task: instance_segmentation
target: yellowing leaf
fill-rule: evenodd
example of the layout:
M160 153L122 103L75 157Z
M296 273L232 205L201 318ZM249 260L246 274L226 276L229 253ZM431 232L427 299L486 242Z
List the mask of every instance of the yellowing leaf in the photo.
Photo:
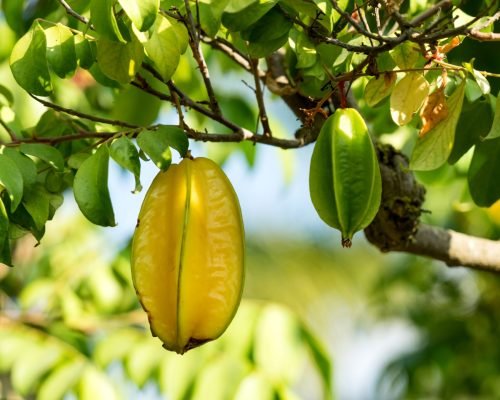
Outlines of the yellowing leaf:
M439 123L424 136L418 139L412 154L410 164L410 168L414 170L432 170L437 168L446 162L451 152L454 142L456 126L461 112L465 90L465 80L463 80L448 99L448 117L444 119Z
M410 122L414 113L418 111L428 94L429 90L429 85L423 75L415 72L412 72L405 75L395 86L391 94L390 103L391 116L395 123L401 126Z
M435 126L444 119L448 116L448 108L445 97L444 92L444 87L437 90L431 94L427 97L422 108L420 112L420 116L422 120L422 127L419 133L420 138L428 132Z
M391 93L396 81L396 73L392 72L389 72L370 79L365 88L364 95L365 100L368 106L372 107L376 105Z
M399 45L389 52L397 66L401 69L409 69L413 67L417 61L419 57L419 50L416 44L409 42L404 42Z

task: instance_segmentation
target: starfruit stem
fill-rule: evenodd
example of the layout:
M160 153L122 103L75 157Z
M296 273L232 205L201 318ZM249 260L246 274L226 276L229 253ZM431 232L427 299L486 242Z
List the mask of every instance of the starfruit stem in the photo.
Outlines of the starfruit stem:
M342 242L341 240L342 246L342 247L347 248L351 248L352 244L352 242L350 238L348 238L342 237Z
M186 155L182 158L189 158L190 160L194 160L194 157L192 155L191 150L187 150Z

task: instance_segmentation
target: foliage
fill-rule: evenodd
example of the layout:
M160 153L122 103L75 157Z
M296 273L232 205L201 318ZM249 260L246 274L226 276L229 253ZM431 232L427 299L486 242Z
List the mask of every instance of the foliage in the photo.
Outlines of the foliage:
M2 1L2 29L8 33L2 54L15 80L0 86L1 128L0 181L2 185L2 227L0 235L2 262L10 263L10 242L29 231L40 241L47 221L53 218L63 199L62 192L71 187L83 214L96 225L113 226L115 222L107 187L107 167L110 158L135 176L135 191L141 190L140 175L141 160L150 159L163 170L171 163L170 147L186 155L188 139L219 142L240 142L245 140L288 148L299 147L317 139L315 124L346 100L344 90L349 87L358 99L361 112L378 137L386 128L397 138L400 126L421 129L410 158L412 170L435 170L448 163L459 163L462 155L473 151L467 180L473 200L480 206L491 206L500 196L490 171L496 170L498 109L489 78L497 77L493 71L479 69L478 64L484 64L481 47L476 48L475 60L464 51L472 39L486 42L497 38L493 30L498 4L497 0L440 2L409 0L403 2L313 1L292 0L252 1L109 0L16 2ZM264 89L280 96L295 96L299 101L293 110L304 124L295 137L275 137L266 111ZM243 95L225 99L223 74L244 72L253 74L254 101ZM49 110L30 122L20 110L24 101L19 98L19 86ZM482 129L471 134L460 127L470 109L482 112ZM163 103L179 114L178 126L156 123ZM227 148L231 151L242 151L252 165L257 147L242 145ZM373 116L372 107L381 107L380 119L391 116L395 124L382 123Z
M112 227L116 223L108 187L108 170L111 160L134 176L133 192L141 191L141 164L150 161L164 171L172 163L172 148L184 157L193 141L214 142L220 163L235 151L243 154L252 168L261 144L293 149L315 142L323 122L340 107L356 105L376 142L393 144L410 157L410 167L428 188L426 221L488 237L498 236L497 220L500 194L495 174L500 160L500 108L497 64L499 0L397 0L371 1L347 0L39 0L31 1L1 0L0 31L0 263L12 265L12 249L24 249L27 232L39 242L44 238L46 223L54 218L67 192L72 191L83 215L94 224ZM226 391L225 396L258 397L253 390L290 399L295 375L269 358L263 348L279 348L280 341L260 334L258 326L280 322L281 337L290 338L293 354L309 353L320 372L326 393L330 389L330 364L315 339L291 314L273 306L248 304L240 312L253 318L236 321L223 339L185 358L184 386L172 386L172 355L156 352L157 343L145 331L128 275L128 255L125 250L111 263L96 262L96 251L85 253L80 245L62 249L55 245L41 259L13 271L0 283L14 314L0 317L0 371L12 370L12 385L21 394L71 392L90 398L89 386L99 387L108 399L120 393L105 371L120 371L138 387L157 377L162 392L175 391L180 398L201 395L217 377L231 374L234 385L209 389ZM461 370L454 367L455 351L443 350L439 329L446 325L446 339L463 346L485 333L475 328L458 337L462 328L484 323L480 316L461 314L464 324L456 324L447 307L455 308L457 298L443 306L427 309L420 302L411 316L415 324L428 332L428 343L411 355L395 361L389 371L408 371L408 395L455 395L495 394L495 382L480 384L481 374L471 373L461 386ZM269 100L278 97L298 118L297 131L283 133L278 120L268 109ZM457 385L438 384L427 390L421 389L430 364L431 376L445 376ZM473 311L485 309L494 317L497 302L486 297L474 303ZM429 294L436 286L430 277L420 289ZM459 361L464 366L471 358L473 344ZM496 362L487 360L482 371L496 371ZM420 280L400 274L412 288ZM455 286L442 278L437 284L455 291ZM490 207L487 215L475 206ZM235 91L233 82L244 81ZM244 324L255 318L251 329ZM115 342L131 344L116 348ZM483 288L496 287L488 281Z
M374 290L378 295L377 307L381 318L399 317L406 319L419 330L422 339L415 348L407 350L389 362L379 382L380 398L387 398L387 393L393 393L395 398L496 398L499 388L495 377L500 369L498 349L491 345L495 340L499 317L498 279L492 275L475 276L471 274L446 274L438 270L421 271L428 266L415 262L395 268L375 281Z
M43 252L32 252L30 242L21 241L16 250L18 265L15 269L1 268L0 273L0 303L5 305L0 315L0 374L9 379L15 393L24 396L35 394L37 399L63 399L69 392L82 399L92 398L113 399L130 398L131 393L153 392L174 399L203 399L208 396L213 399L297 399L296 388L306 366L314 367L326 399L330 397L332 372L331 361L317 338L297 316L285 307L274 303L247 299L243 303L236 318L222 338L195 351L179 356L163 350L161 341L150 336L145 315L139 306L131 281L128 246L117 254L106 254L106 241L88 224L78 219L61 224L44 239ZM59 241L61 233L65 238L64 244Z

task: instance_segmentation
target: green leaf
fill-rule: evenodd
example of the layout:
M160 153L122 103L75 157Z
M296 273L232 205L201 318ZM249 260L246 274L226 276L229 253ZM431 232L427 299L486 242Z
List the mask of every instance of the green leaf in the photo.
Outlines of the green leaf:
M113 7L116 0L91 0L90 5L91 21L97 33L101 35L101 37L105 38L111 41L117 41L122 43L126 43L126 41L121 33L115 16Z
M0 263L7 265L11 264L10 250L9 235L9 221L6 209L4 203L0 198Z
M306 68L314 66L316 62L317 58L317 54L316 49L314 44L307 35L294 29L291 31L289 39L290 47L295 51L297 59L297 68ZM288 35L286 32L287 39L288 41Z
M26 190L23 197L23 204L25 208L31 216L37 230L42 230L49 217L49 209L50 195L41 184L35 185Z
M162 77L166 82L170 79L176 70L180 59L180 55L185 52L189 41L188 33L184 25L178 21L160 15L156 21L153 32L149 41L145 43L144 48L147 54Z
M10 199L10 208L13 213L20 203L23 195L23 177L21 172L14 161L13 161L7 156L3 154L0 154L0 193L3 186L7 191Z
M245 0L231 0L228 6L222 16L222 23L227 27L229 31L240 31L246 29L255 23L271 9L276 4L278 0L255 0L251 1Z
M108 175L109 153L107 146L103 145L98 148L96 152L85 160L81 165L74 178L73 187L75 199L82 213L89 221L97 225L106 226L112 226L116 225L108 187Z
M67 393L73 388L78 381L86 364L81 360L73 359L62 364L56 367L50 374L41 384L38 390L37 396L37 400L62 400Z
M489 138L476 145L468 172L468 180L469 188L472 198L477 205L481 207L489 207L500 198L500 186L498 182L498 171L500 171L500 136L492 139Z
M221 17L223 12L229 1L230 0L219 0L215 1L207 0L199 0L197 4L199 12L198 16L199 18L200 24L203 30L206 34L212 38L216 36L220 28L221 22Z
M293 23L290 19L286 17L279 6L275 6L254 24L245 30L241 32L241 38L250 42L265 42L280 38L284 35L288 33L293 25Z
M219 357L215 358L201 370L196 380L191 399L205 399L208 392L211 399L233 399L238 386L241 381L247 374L250 368L249 364L242 358L237 358L228 353L222 353Z
M62 78L66 78L74 74L77 66L77 61L74 37L70 29L63 25L58 23L44 31L46 39L47 49L47 60L49 65L56 75Z
M333 375L330 357L327 352L312 332L303 325L301 328L301 336L308 348L320 375L323 384L324 392L324 399L332 399L332 377Z
M262 58L267 56L271 54L285 45L288 39L288 33L281 37L267 42L266 41L262 42L253 42L249 43L247 48L249 56L253 58Z
M488 81L484 75L482 73L475 69L473 69L473 75L483 94L484 95L489 94L490 92L490 85Z
M497 95L495 113L491 129L488 134L487 137L489 139L500 137L500 102L499 98L500 96L500 92L498 97Z
M141 341L134 346L130 351L125 362L125 366L127 373L135 384L142 387L146 382L155 372L158 367L160 362L165 355L162 349L159 341L153 340L149 340L147 341Z
M118 82L126 84L133 80L142 63L144 52L142 44L132 34L132 41L125 43L115 42L104 38L97 41L97 62L102 72L109 78Z
M43 30L38 22L34 22L30 30L17 42L12 51L9 62L13 76L21 87L27 91L36 95L45 96L49 95L52 91L50 75L47 62L46 51L46 38Z
M141 166L137 149L130 139L126 136L122 136L114 141L113 142L110 147L110 156L122 167L133 173L135 178L135 188L133 193L139 192L143 189L140 182L140 170Z
M89 69L89 71L94 79L101 85L113 88L120 88L122 87L120 83L115 80L111 79L104 74L101 69L98 63L94 63Z
M67 163L69 168L75 169L79 169L80 167L83 163L91 154L86 152L78 152L80 153L75 153L70 156Z
M277 397L274 389L271 383L267 377L263 373L259 372L253 372L243 379L239 386L237 391L234 397L234 400L253 400L257 399L262 400L272 400L282 397Z
M483 96L482 90L479 86L476 81L468 78L466 78L465 96L470 103L474 102Z
M148 126L154 123L158 116L162 104L161 100L141 90L134 86L130 85L117 93L116 93L112 110L112 118L115 119L139 126Z
M122 329L109 333L101 340L97 344L93 353L93 358L98 365L102 367L106 367L114 361L122 361L132 348L135 343L141 341L142 337L138 331L130 328L131 329Z
M158 13L160 2L159 0L117 0L123 9L137 29L141 31L146 31L154 24L156 17Z
M432 170L437 168L446 162L452 150L454 141L456 127L461 113L465 89L465 80L463 80L447 101L448 107L448 117L440 122L423 137L418 139L412 154L410 164L410 169L421 171Z
M10 333L7 329L7 334L0 335L0 372L10 372L15 362L24 349L30 345L30 340L24 336L20 334L17 330L13 329ZM0 334L2 334L2 329L0 329Z
M167 399L194 399L192 393L195 381L199 373L205 365L206 353L202 350L199 352L188 352L181 357L173 356L164 358L160 364L159 369L159 384L162 392Z
M254 345L254 358L256 366L266 374L271 380L281 382L292 382L302 364L305 350L300 335L300 326L297 320L292 313L285 308L277 305L272 304L268 306L263 310L258 323ZM273 331L273 335L268 334Z
M79 392L77 398L81 400L120 400L121 397L118 395L117 391L112 382L105 374L90 366L87 366L84 371L79 382Z
M25 188L31 185L35 182L37 174L36 166L32 159L12 148L4 148L2 153L13 161L17 166L22 175L23 180L23 184Z
M95 42L88 40L83 34L79 33L74 36L74 38L76 55L78 63L81 68L88 69L94 64L95 60L94 54L95 50Z
M59 150L54 147L45 144L39 143L22 143L19 148L21 152L27 155L36 157L45 162L57 170L60 171L64 170L64 160L62 155Z
M406 74L395 86L392 91L390 102L391 117L395 123L401 126L409 123L413 117L413 114L419 110L423 103L429 92L429 85L427 81L421 73L412 72Z
M182 129L177 126L173 125L161 125L157 128L156 132L166 143L171 147L177 151L181 157L186 157L189 146L189 142L186 133Z
M364 93L364 97L366 102L369 107L374 107L379 103L385 98L390 95L395 85L396 81L396 73L384 73L370 79L365 87Z
M410 69L414 67L419 57L419 53L420 51L417 45L412 42L405 41L390 51L390 54L397 66L401 69Z
M0 84L0 108L3 106L11 107L14 103L14 99L13 95L10 90L6 87Z
M457 162L473 145L479 143L479 141L487 135L492 125L493 115L492 109L489 101L485 100L481 100L471 104L467 103L463 104L462 110L456 128L455 137L452 150L447 162L453 164Z
M0 4L6 21L10 28L19 36L23 34L25 30L25 26L26 22L23 17L23 10L25 5L23 1L15 0L3 0Z
M64 115L51 109L49 109L41 116L36 126L32 135L38 137L56 137L61 136L66 134L70 134L74 132L73 128L68 124L68 118Z
M170 166L171 160L170 146L176 149L182 157L186 156L189 144L186 134L177 126L162 125L156 131L144 131L139 134L137 138L137 142L140 148L148 155L158 168L165 170Z
M165 140L160 136L155 135L156 132L148 131L143 131L137 138L137 142L139 146L145 154L147 154L154 163L158 168L164 171L168 169L171 164L172 158L171 152L169 147Z
M47 343L43 343L22 352L16 360L12 369L12 382L13 386L18 393L25 396L31 392L39 382L42 376L54 366L61 359L62 352L60 347Z

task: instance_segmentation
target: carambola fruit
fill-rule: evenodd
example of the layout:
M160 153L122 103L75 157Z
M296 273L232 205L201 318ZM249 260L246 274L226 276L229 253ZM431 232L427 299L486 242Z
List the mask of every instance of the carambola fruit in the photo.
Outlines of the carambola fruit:
M217 338L224 332L235 314L241 298L244 276L244 231L239 203L235 192L227 177L217 164L206 158L184 158L180 163L171 165L168 170L157 175L147 193L141 208L132 246L132 273L134 285L142 306L147 313L152 333L162 340L166 349L181 353Z
M379 208L381 199L381 176L376 153L365 122L357 110L350 108L336 110L334 114L327 119L322 127L313 151L310 167L309 183L311 200L320 218L330 226L340 230L342 235L342 246L350 247L354 233L368 226L374 218Z

